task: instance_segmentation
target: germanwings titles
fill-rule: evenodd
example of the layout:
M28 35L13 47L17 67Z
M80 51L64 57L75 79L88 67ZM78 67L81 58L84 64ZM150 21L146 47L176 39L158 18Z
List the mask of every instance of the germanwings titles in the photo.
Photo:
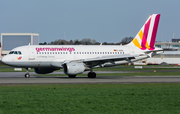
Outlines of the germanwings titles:
M91 71L87 74L89 78L95 78L96 74L93 70L93 68L102 67L113 66L127 63L131 63L140 60L148 58L152 56L163 52L162 48L156 48L154 47L160 16L160 14L152 14L147 20L143 26L133 40L129 44L117 46L113 45L56 45L34 45L22 46L15 48L7 55L2 58L2 62L7 65L15 67L26 68L27 72L25 75L26 78L30 77L29 68L34 68L35 73L42 74L51 73L56 70L63 69L64 73L68 75L70 78L74 78L78 74L80 74L86 71Z

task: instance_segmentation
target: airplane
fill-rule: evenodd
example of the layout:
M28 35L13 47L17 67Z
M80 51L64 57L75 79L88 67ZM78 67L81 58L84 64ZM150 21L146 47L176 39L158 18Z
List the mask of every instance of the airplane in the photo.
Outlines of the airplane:
M26 75L25 73L25 78L30 78L29 69L34 67L34 71L38 74L42 74L51 73L56 70L63 69L63 72L71 78L75 78L77 74L80 74L86 71L90 71L88 74L88 78L96 78L96 74L93 70L93 68L104 67L126 64L127 63L131 63L154 56L154 55L162 53L164 51L160 48L155 48L155 41L159 22L160 14L153 14L149 16L149 17L138 33L135 37L129 44L125 45L32 45L22 46L12 49L9 54L5 55L1 60L4 64L15 67L24 68L28 69Z

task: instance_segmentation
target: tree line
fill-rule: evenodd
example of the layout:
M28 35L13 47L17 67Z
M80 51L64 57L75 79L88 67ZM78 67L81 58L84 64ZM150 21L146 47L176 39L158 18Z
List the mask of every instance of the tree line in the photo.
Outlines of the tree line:
M49 43L45 42L43 43L39 43L39 45L100 45L101 43L96 41L95 39L85 38L81 40L75 39L77 40L73 40L67 41L63 39L59 39L59 40L52 41ZM117 43L113 43L103 42L102 45L123 45L127 44L133 40L133 37L127 37L123 38L120 42ZM1 46L1 41L0 43L0 48Z
M59 39L54 41L52 41L49 43L45 42L43 43L39 43L39 45L100 45L101 43L96 41L95 39L85 38L81 40L77 40L79 39L67 41L63 39ZM124 45L130 43L133 39L133 37L127 37L123 38L120 42L116 43L113 43L103 42L102 45Z

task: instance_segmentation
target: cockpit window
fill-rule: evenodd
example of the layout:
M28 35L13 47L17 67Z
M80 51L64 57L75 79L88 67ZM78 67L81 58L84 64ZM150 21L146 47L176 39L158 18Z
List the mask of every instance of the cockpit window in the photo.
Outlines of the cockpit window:
M22 54L21 51L10 51L9 54L17 54L21 55Z
M19 52L18 50L18 54L21 54L20 50Z
M13 54L14 52L15 51L10 51L9 54Z
M16 50L14 53L14 54L18 54Z

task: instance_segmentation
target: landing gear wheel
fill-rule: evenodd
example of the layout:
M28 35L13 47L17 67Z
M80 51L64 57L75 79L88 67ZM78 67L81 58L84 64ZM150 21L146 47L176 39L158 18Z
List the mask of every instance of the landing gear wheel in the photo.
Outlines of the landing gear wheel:
M27 72L25 75L25 78L29 78L30 76L29 72L28 74Z
M75 78L77 76L75 75L68 75L70 79L71 78Z
M89 72L88 74L88 78L96 78L96 73L94 72Z

